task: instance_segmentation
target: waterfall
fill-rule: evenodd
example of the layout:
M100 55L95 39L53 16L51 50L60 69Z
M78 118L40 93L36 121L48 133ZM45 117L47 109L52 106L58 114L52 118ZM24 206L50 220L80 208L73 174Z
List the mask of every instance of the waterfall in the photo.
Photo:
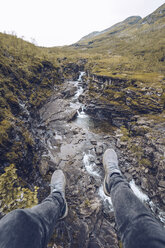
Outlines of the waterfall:
M79 79L78 77L78 82L82 82L82 77L87 73L83 72L80 72Z

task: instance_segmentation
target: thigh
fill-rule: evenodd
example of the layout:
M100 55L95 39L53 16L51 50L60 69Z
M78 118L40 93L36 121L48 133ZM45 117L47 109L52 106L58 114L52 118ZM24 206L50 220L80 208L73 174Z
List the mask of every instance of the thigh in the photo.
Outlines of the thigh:
M39 248L43 247L43 232L42 227L39 222L34 216L30 214L28 210L23 210L19 209L11 212L1 219L0 224L0 238L1 248L21 248L19 247L28 248Z

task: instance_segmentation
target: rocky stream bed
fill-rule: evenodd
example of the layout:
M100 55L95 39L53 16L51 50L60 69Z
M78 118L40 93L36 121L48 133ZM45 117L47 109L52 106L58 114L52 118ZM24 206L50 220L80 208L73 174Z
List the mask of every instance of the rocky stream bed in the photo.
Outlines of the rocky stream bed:
M102 184L104 176L102 161L103 152L108 148L114 148L118 154L120 167L123 173L130 182L131 187L137 196L148 205L158 219L165 225L165 212L160 209L158 202L153 202L150 197L153 192L148 191L142 192L140 188L136 183L140 185L138 177L138 170L127 156L122 148L122 142L119 143L120 131L117 127L113 126L106 120L96 119L87 114L85 103L80 102L82 94L84 94L86 82L82 79L85 73L81 72L78 81L67 81L59 88L55 88L55 92L47 104L40 109L40 121L37 125L35 136L39 139L42 146L42 159L39 167L40 173L46 180L48 187L48 182L52 173L55 169L62 169L66 175L67 181L66 196L69 208L69 213L66 219L57 224L51 243L48 247L69 248L91 248L108 247L115 248L119 247L119 243L115 224L112 204L111 199L105 196ZM143 186L147 179L143 175ZM44 186L40 189L44 191ZM147 170L144 172L147 174Z

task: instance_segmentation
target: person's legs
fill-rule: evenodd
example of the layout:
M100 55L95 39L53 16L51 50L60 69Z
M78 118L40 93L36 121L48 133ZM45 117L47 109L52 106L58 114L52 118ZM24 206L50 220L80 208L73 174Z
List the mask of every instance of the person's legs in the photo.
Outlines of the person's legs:
M117 155L116 158L113 150L107 150L104 156L103 162L106 174L105 177L104 188L107 195L111 195L113 205L114 209L116 223L119 231L124 248L161 248L165 247L165 231L163 228L152 215L150 212L139 199L135 196L128 183L123 177L119 169L117 159Z
M59 219L64 218L67 214L67 204L65 198L65 179L62 171L54 171L51 182L51 194L40 204L30 209L21 209L15 210L11 212L1 219L0 224L0 240L1 248L17 248L21 247L28 248L45 248L49 240L54 229L55 224Z
M110 186L111 190L110 190L115 216L116 221L123 244L124 248L153 248L157 247L158 248L165 247L165 231L162 227L152 215L148 209L144 205L135 195L130 188L129 185L121 175L113 174L110 178Z

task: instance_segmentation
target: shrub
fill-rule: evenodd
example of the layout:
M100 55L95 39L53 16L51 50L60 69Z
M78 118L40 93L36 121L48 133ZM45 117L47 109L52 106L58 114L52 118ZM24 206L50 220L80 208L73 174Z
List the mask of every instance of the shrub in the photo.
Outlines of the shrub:
M18 178L16 171L17 170L13 164L9 165L11 166L5 168L5 173L3 173L0 177L0 208L1 212L7 213L14 209L21 208L32 207L32 206L37 204L38 202L37 195L38 187L34 187L34 191L33 193L30 189L21 187L21 182L20 178Z

